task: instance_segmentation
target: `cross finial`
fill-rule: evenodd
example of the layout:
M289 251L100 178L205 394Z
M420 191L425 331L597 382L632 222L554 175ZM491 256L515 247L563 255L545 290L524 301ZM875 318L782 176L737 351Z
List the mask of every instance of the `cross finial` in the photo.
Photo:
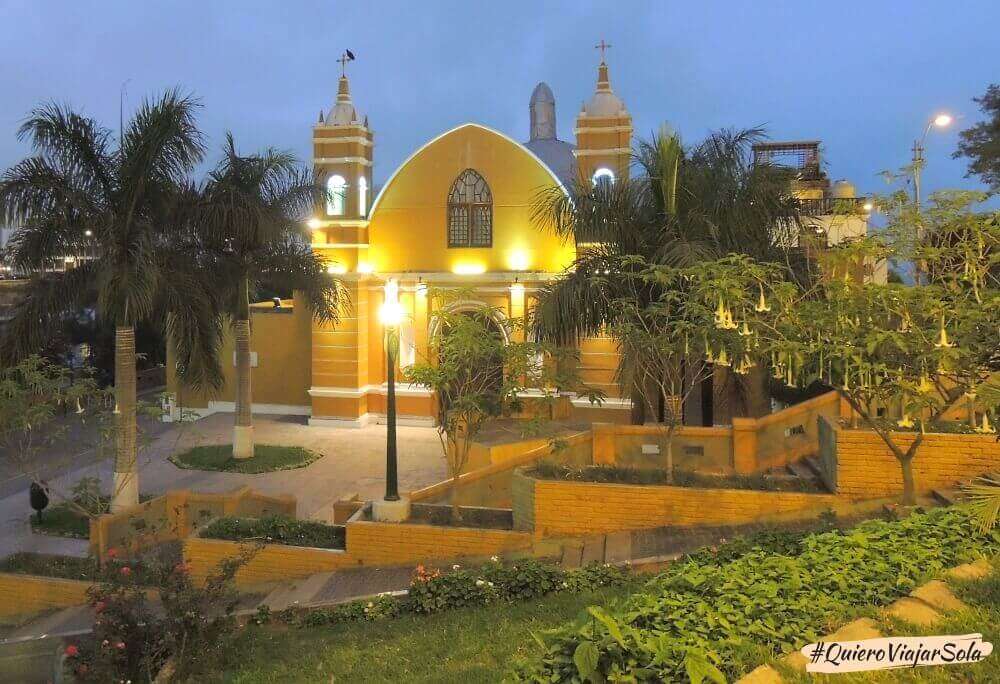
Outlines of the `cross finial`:
M346 52L336 61L339 61L341 65L342 71L342 77L346 75L346 65L351 59Z
M595 49L599 49L601 53L601 63L605 63L605 54L607 49L612 47L612 45L608 44L602 39L599 44L595 45Z

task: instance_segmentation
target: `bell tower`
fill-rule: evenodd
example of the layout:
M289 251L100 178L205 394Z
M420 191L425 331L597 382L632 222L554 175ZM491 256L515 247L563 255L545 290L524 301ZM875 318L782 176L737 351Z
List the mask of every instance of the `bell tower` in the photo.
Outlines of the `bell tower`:
M345 65L353 58L346 54L339 59L342 69L335 103L326 116L321 112L313 131L313 159L315 178L327 188L328 196L323 205L317 208L315 218L326 228L360 227L366 220L372 197L373 133L368 125L367 117L362 118L353 105Z
M606 50L611 47L602 40L596 47L601 53L596 90L590 100L583 105L576 121L576 147L574 151L581 182L587 183L606 182L628 177L631 154L632 120L622 101L612 91L605 56Z

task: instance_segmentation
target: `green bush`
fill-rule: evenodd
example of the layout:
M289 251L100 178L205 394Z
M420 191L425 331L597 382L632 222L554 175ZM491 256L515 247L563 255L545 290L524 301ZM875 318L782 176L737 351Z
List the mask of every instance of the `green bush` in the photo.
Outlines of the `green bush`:
M672 477L668 470L661 468L643 468L615 465L570 466L545 462L537 464L529 474L542 479L589 482L646 485L668 485L687 487L737 489L768 491L791 491L818 492L825 491L819 483L807 480L770 478L761 474L741 475L716 475L674 470Z
M343 526L329 525L313 521L299 520L282 516L270 516L262 518L242 518L230 517L217 519L204 528L201 533L201 537L238 541L260 541L266 543L333 549L343 549L345 545L345 530Z
M801 538L799 555L780 555L758 548L728 563L704 563L695 558L678 562L608 613L592 607L587 620L564 626L547 637L543 657L518 665L517 677L533 681L589 680L683 681L717 668L734 677L760 661L760 647L775 654L802 646L866 606L883 605L912 590L926 577L977 555L1000 553L1000 530L981 536L967 509L951 508L915 514L899 522L868 521L849 531L812 534Z
M629 570L605 564L595 564L576 569L568 570L532 559L522 559L507 565L495 559L478 568L463 568L456 565L447 573L418 566L406 596L380 595L374 599L354 601L331 608L309 611L298 622L305 627L390 618L406 613L428 614L468 606L479 606L499 601L515 602L563 591L578 593L589 592L601 587L621 585L629 578Z

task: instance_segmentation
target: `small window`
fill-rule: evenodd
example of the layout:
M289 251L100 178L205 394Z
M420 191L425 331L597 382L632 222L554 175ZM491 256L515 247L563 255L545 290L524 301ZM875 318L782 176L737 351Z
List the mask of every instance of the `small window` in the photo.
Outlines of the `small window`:
M611 170L605 167L597 168L592 177L592 181L594 185L612 185L615 181L615 175Z
M363 217L366 216L367 210L367 180L363 176L358 179L358 202L359 200L358 209L359 215Z
M346 192L347 184L345 179L339 175L331 175L327 181L327 214L331 216L340 216L345 214L346 208Z
M491 192L484 178L473 169L465 169L453 183L448 198L448 247L490 247L492 243L492 197Z

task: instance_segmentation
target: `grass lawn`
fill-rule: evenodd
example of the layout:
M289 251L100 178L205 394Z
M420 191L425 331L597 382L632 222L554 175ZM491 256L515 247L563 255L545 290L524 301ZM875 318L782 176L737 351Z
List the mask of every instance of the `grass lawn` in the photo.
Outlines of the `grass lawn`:
M319 459L320 455L305 448L293 446L255 445L254 456L248 459L237 460L232 457L232 446L228 444L199 446L181 454L170 457L170 461L180 468L202 470L231 472L246 474L256 474L275 471L302 468Z
M30 519L32 530L38 533L52 535L85 539L89 537L89 518L66 502L62 502L48 508L42 512L42 521L38 520L37 514L32 514Z
M604 605L635 590L641 580L633 584L579 594L556 593L528 602L451 610L429 616L408 615L401 618L320 628L290 628L271 626L247 629L236 648L240 661L238 669L224 673L213 681L247 684L274 682L500 682L507 671L512 657L536 652L539 648L529 633L550 628L575 617L589 605Z

